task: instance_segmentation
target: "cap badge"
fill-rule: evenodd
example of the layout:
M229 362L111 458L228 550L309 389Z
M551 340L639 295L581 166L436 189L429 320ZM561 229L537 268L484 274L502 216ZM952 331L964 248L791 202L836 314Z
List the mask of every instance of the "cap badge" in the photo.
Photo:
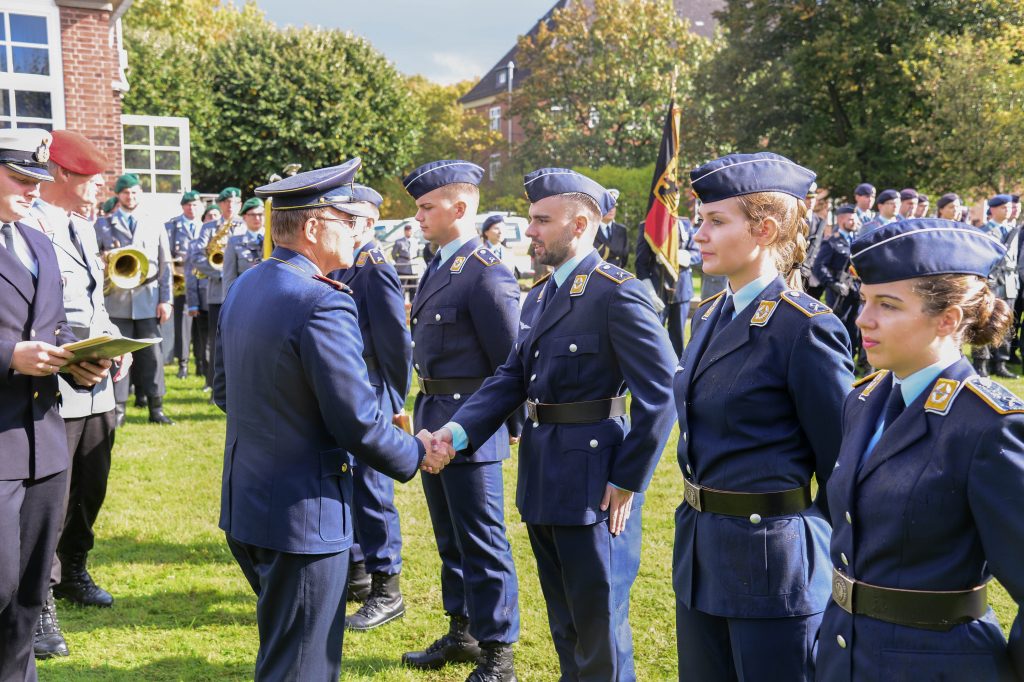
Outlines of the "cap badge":
M40 163L48 163L50 156L49 148L47 144L44 143L39 145L39 146L33 155L34 160Z

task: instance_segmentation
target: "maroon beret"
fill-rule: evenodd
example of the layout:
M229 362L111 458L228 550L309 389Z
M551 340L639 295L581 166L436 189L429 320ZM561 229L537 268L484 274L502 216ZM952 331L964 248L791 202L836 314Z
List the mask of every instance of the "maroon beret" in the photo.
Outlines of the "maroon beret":
M50 148L50 157L56 164L69 171L82 175L94 175L108 170L109 166L108 160L96 145L79 133L66 130L53 131L53 141Z

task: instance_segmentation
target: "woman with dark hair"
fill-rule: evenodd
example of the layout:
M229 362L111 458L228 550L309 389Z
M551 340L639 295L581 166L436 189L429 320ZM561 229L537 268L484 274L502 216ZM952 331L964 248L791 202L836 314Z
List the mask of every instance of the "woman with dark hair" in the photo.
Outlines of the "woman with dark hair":
M960 217L962 208L961 201L958 195L954 193L948 193L941 196L937 202L937 217L941 219L957 221Z
M1011 310L990 289L986 278L1006 252L1001 244L968 225L937 219L917 219L886 225L852 243L852 262L862 280L863 309L858 319L868 359L879 371L860 380L844 405L842 450L827 488L834 530L831 542L833 593L821 627L817 663L819 681L964 680L987 682L1024 679L1024 653L1019 608L1024 592L1024 516L1019 511L1024 495L1024 402L1000 385L979 377L961 352L962 345L996 343L1011 327ZM1008 644L987 599L987 582L995 575L1019 607Z

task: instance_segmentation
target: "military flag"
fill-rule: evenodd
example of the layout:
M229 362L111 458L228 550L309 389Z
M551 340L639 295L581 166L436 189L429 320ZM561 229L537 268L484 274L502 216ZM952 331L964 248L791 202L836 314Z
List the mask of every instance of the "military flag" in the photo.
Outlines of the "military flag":
M673 280L678 278L679 231L677 227L677 216L680 196L678 168L679 162L679 142L681 110L672 99L666 118L652 185L644 229L644 236L660 264L664 266Z

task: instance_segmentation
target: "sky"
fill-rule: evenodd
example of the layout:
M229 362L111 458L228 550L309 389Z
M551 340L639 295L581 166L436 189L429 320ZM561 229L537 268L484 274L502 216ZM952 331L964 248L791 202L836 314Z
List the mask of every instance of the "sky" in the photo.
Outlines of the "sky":
M480 77L496 63L515 42L517 36L525 33L555 4L555 0L257 0L256 4L278 25L315 26L347 30L366 38L406 75L421 74L436 82L447 84Z

